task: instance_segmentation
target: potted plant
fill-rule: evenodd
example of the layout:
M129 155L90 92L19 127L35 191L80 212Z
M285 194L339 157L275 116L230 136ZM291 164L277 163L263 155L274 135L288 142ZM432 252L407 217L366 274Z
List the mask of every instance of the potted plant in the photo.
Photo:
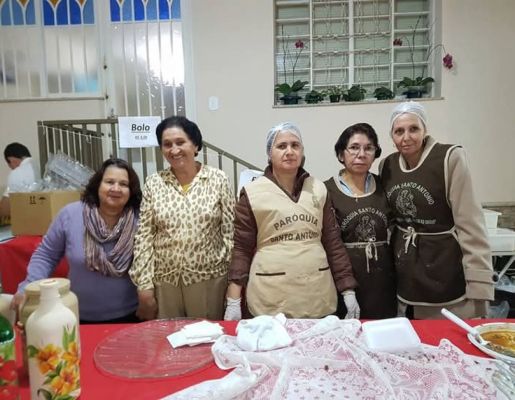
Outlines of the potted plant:
M343 91L342 87L338 86L331 86L327 88L327 93L329 97L329 99L331 103L335 103L340 102L340 101Z
M275 92L281 93L283 95L278 99L282 100L283 104L297 104L301 96L297 93L304 88L308 81L303 81L299 79L295 79L295 71L299 58L303 51L303 50L307 48L306 44L300 39L295 42L293 52L289 49L284 38L284 27L282 27L282 35L283 39L282 42L283 56L282 61L285 80L288 80L287 64L291 65L291 84L287 82L275 85Z
M401 94L405 94L407 98L417 98L428 92L429 86L430 83L435 82L433 78L428 76L424 77L426 65L423 66L421 75L416 77L416 70L415 53L416 49L415 40L421 18L421 16L419 16L414 27L411 30L411 37L409 36L398 37L394 39L393 44L395 46L403 46L403 38L407 43L407 47L409 51L412 72L411 77L404 77L397 85L398 88L406 88ZM442 60L443 66L447 69L452 69L454 65L453 62L453 56L445 51L443 44L429 45L425 58L426 63L429 60L430 56L436 49L441 48L445 54Z
M305 99L306 103L311 104L315 104L320 102L324 100L325 94L324 92L320 92L316 90L312 90L305 95Z
M283 104L298 104L298 100L302 97L298 95L299 90L300 92L308 82L306 81L296 80L291 86L287 83L277 84L275 87L275 91L281 93L283 96L279 98L283 101Z
M365 97L366 91L360 84L356 84L351 86L348 90L343 93L343 97L345 101L351 102L362 101Z
M393 99L395 96L394 92L387 87L383 86L376 88L373 95L377 100L384 100Z
M406 90L402 92L408 98L420 98L423 94L428 92L428 85L435 80L431 77L426 77L424 78L419 76L414 79L408 77L404 77L397 85L397 87L402 88L406 88Z

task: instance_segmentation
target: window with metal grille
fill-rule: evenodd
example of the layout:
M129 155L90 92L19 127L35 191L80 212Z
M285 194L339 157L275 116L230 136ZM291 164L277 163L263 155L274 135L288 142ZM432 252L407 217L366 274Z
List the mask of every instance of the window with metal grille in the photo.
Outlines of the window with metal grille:
M9 100L105 97L111 114L122 115L157 115L184 114L184 70L180 0L0 0L0 101Z
M345 90L354 85L359 85L366 90L365 98L373 98L375 90L380 87L388 88L401 97L407 88L397 86L405 77L414 80L418 77L435 79L435 83L428 86L424 96L435 96L439 94L439 86L437 77L440 73L440 65L434 60L439 60L442 53L442 45L435 45L438 41L435 25L437 0L275 0L275 84L287 83L291 85L298 80L308 82L298 94L303 95L313 89L321 91L332 86L338 86Z

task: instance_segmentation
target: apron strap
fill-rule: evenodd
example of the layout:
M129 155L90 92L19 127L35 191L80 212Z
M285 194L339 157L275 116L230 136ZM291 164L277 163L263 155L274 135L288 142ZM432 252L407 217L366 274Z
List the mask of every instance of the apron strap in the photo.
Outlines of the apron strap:
M456 226L454 226L450 229L446 231L436 232L416 232L414 228L410 225L407 229L397 225L396 226L399 230L403 232L403 238L405 241L404 247L405 249L405 254L407 254L410 243L414 247L416 247L416 240L417 236L435 236L440 235L451 234L457 241L458 239L456 232Z
M378 260L377 251L377 246L387 244L387 241L376 241L374 237L365 242L350 242L344 243L345 247L350 248L364 248L366 257L367 267L367 273L370 273L369 264L369 260L372 259Z

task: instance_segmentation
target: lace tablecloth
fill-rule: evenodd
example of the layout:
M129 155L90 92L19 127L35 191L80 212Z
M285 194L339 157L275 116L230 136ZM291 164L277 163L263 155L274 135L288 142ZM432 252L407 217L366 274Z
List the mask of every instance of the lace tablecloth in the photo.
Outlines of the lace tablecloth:
M490 378L496 367L496 361L465 354L447 340L443 339L438 346L423 345L419 351L401 354L373 353L365 346L361 331L361 323L356 320L340 320L335 317L328 317L321 320L287 320L286 327L294 343L286 348L265 352L246 352L237 347L235 336L222 336L215 343L212 349L217 365L223 369L235 368L230 374L219 380L207 381L172 395L166 399L267 399L324 400L329 399L442 399L499 399L497 391Z

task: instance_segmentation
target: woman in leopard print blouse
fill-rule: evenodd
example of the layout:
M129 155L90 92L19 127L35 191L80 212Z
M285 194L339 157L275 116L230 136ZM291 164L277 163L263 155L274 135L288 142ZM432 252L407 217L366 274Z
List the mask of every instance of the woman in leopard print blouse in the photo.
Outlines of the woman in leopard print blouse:
M202 135L196 124L183 117L175 116L163 120L156 129L157 139L164 157L171 164L169 169L155 173L147 179L144 187L139 226L135 241L134 262L129 274L138 289L139 301L138 316L143 319L183 317L206 318L216 320L222 319L224 311L224 295L227 285L227 269L230 261L233 242L234 199L227 177L223 171L197 162L194 158L202 148Z

